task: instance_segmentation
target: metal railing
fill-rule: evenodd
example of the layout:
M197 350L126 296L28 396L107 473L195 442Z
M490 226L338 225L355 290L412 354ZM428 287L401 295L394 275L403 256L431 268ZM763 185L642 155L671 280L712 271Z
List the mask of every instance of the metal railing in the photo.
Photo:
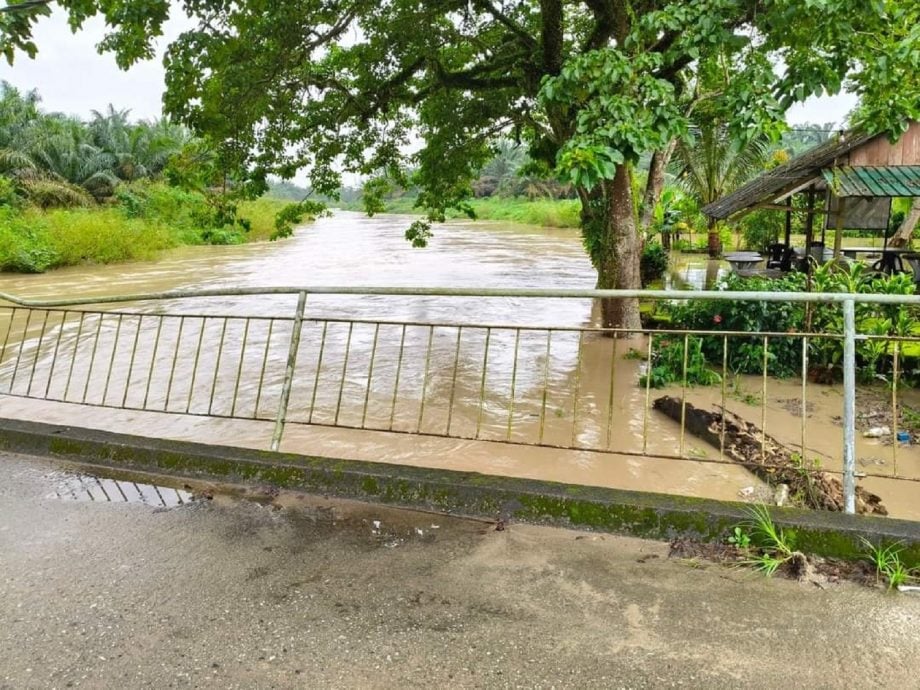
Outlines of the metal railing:
M809 344L822 340L842 341L842 468L822 470L842 474L847 512L855 512L857 475L916 481L917 477L898 473L899 353L904 344L920 337L857 333L855 304L920 306L920 296L794 293L583 290L315 287L307 288L219 289L49 300L28 300L0 294L0 394L90 406L273 423L270 449L279 450L287 425L332 427L727 464L724 414L717 458L690 452L686 438L689 339L703 337L722 339L722 363L717 405L726 410L729 353L735 339L761 339L763 360L759 421L762 449L768 434L767 395L770 349L781 340L801 343L800 452L803 459L813 454L807 440ZM522 301L607 299L696 300L839 304L843 318L840 333L657 329L615 329L576 325L543 325L529 321L499 323L354 316L345 308L311 309L314 297L322 295L354 298L511 299ZM856 473L856 342L874 339L893 343L894 363L891 390L892 473ZM680 390L681 416L678 433L654 433L650 374L637 386L636 368L649 372L662 336L683 341L683 378L674 387ZM206 298L262 298L235 315L209 313ZM296 298L294 309L280 315L267 314L263 300Z

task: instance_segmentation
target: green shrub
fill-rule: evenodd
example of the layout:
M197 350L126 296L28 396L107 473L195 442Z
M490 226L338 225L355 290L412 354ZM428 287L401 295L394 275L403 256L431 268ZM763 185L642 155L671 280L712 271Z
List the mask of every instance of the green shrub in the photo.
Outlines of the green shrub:
M671 323L675 328L692 330L788 333L806 332L839 335L844 329L840 304L819 304L806 308L805 303L740 301L728 298L724 300L679 302L669 305ZM862 264L827 264L814 269L811 290L819 292L914 294L913 277L907 274L881 275L872 272ZM903 305L857 304L857 327L860 332L877 336L896 335L916 335L920 328L916 309ZM727 367L735 373L762 374L765 356L763 335L728 337ZM774 336L768 339L766 355L768 373L777 377L799 376L802 363L801 340L796 337ZM837 376L842 356L842 340L835 338L812 338L808 342L809 365L818 380L831 381ZM884 375L890 366L893 348L890 340L880 339L857 341L858 373L865 382ZM805 291L805 274L792 273L777 279L757 277L743 279L732 273L720 287L726 292L737 291L792 292ZM700 337L700 350L706 362L721 366L725 339L719 335ZM652 380L680 380L682 363L666 357L656 361L654 365L669 368L670 374L658 372ZM902 356L902 369L912 371L904 352Z
M801 330L804 322L804 309L801 304L786 302L750 302L727 299L708 301L692 301L671 305L672 324L680 328L717 331L739 331L784 332ZM737 373L761 373L763 364L763 336L729 338L728 368ZM727 292L738 290L774 292L793 292L805 290L804 274L792 273L780 279L756 278L743 279L731 273L720 287ZM775 338L769 342L767 351L769 372L781 377L793 375L800 369L801 347L797 338ZM709 361L722 363L723 338L718 336L703 337L702 350Z
M784 232L785 226L784 214L771 210L758 210L747 215L740 221L743 246L748 249L760 251L765 251L770 244L777 243Z
M18 194L15 184L10 178L0 175L0 209L7 208L18 208L21 203L21 199Z
M652 359L648 366L647 373L640 377L640 385L658 388L674 383L684 383L684 350L685 340L680 336L653 336ZM687 350L686 381L687 385L710 385L720 381L721 377L710 368L702 349L703 338L692 336L686 339Z
M669 254L658 242L647 242L642 253L640 261L640 269L641 279L643 287L663 277L667 271L669 264Z

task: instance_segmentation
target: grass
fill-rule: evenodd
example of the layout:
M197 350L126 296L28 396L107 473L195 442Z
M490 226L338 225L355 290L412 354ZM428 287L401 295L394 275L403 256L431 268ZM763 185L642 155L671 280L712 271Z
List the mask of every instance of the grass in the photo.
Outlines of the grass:
M472 200L471 205L478 219L499 221L548 227L575 229L579 227L580 201L571 199L551 200L546 199L533 201L517 198L492 197ZM420 214L420 210L414 207L415 199L407 196L386 201L386 213ZM453 219L466 218L463 214L457 211L448 211L448 217ZM360 203L344 205L351 210L363 210Z
M579 228L580 201L576 200L547 200L529 201L518 199L488 198L473 201L472 205L478 217L487 220L498 220L531 225L560 228Z
M290 202L266 198L239 203L239 216L250 220L250 232L239 229L204 230L196 219L195 210L201 206L193 199L169 192L142 198L143 208L132 208L126 203L86 208L57 209L45 211L29 207L20 211L0 208L0 271L36 273L59 267L88 263L104 264L154 259L159 252L181 245L228 244L267 240L275 228L275 215Z
M742 562L753 567L768 576L772 576L782 565L791 562L798 564L801 571L805 559L804 555L795 550L794 532L786 532L775 524L766 505L756 505L749 508L749 519L743 523L733 536L757 547L759 552Z
M900 548L900 542L896 542L887 546L875 545L865 538L860 538L867 549L867 558L876 570L876 581L879 582L884 578L889 590L893 590L902 585L906 584L914 579L910 570L903 565L900 556L903 549Z
M268 240L275 228L275 215L292 202L274 198L262 197L262 198L250 201L244 201L239 204L239 215L249 220L251 224L251 228L245 239L249 242Z
M12 216L0 216L0 271L41 272L52 268L88 262L105 263L149 259L160 251L183 243L185 233L145 219L128 219L116 209L63 209L46 212L31 210Z

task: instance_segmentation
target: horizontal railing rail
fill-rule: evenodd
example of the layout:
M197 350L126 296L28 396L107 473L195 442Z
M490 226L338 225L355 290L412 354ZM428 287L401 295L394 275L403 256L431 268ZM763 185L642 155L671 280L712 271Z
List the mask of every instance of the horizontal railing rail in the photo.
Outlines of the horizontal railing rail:
M864 304L920 305L920 295L907 295L833 292L776 292L699 290L593 289L553 288L483 288L340 286L284 286L193 289L56 299L24 298L0 291L0 300L21 306L40 308L214 297L278 295L329 295L439 297L502 297L560 299L628 299L635 298L647 300L723 300L727 298L740 301L812 303L842 303L854 300Z
M88 406L273 423L271 449L279 450L287 424L374 431L712 463L738 464L726 456L724 414L717 457L692 452L687 437L688 354L692 338L721 338L722 360L716 406L727 410L728 354L738 341L758 340L763 361L759 394L761 453L768 445L767 387L770 349L793 342L801 353L800 438L796 445L803 460L818 453L807 441L809 348L819 341L842 341L841 467L821 468L822 472L842 475L847 511L855 511L857 475L915 482L920 478L898 472L899 366L904 345L920 341L920 335L858 333L854 315L856 304L920 306L920 295L641 290L424 288L316 286L310 287L220 288L54 299L24 298L0 292L0 394ZM662 301L721 300L839 305L843 317L840 332L801 332L663 328L606 328L596 326L382 317L351 315L339 304L311 313L310 296L422 298L631 299ZM891 384L892 472L857 472L855 451L856 341L891 342L895 361ZM652 433L651 370L664 337L683 341L682 377L671 387L680 391L681 418L677 432ZM150 303L216 298L296 296L296 306L271 305L287 312L269 316L261 303L248 300L246 314L213 314L201 306L168 314L150 310ZM635 335L645 340L636 347L604 335ZM624 432L621 416L632 414L633 428ZM622 365L627 351L639 364ZM636 384L644 366L645 385Z

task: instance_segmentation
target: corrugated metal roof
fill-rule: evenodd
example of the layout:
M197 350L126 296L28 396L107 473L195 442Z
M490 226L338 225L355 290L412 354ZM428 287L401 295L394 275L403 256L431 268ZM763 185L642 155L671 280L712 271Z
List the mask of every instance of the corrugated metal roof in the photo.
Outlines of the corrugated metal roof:
M843 136L836 136L750 181L732 193L713 202L703 208L702 212L711 218L722 219L760 203L771 201L783 192L794 188L815 178L820 178L821 170L833 164L837 158L880 135L870 135L863 132L850 131Z
M835 195L839 197L909 197L920 196L920 165L903 166L856 167L844 166L823 170L822 174Z

